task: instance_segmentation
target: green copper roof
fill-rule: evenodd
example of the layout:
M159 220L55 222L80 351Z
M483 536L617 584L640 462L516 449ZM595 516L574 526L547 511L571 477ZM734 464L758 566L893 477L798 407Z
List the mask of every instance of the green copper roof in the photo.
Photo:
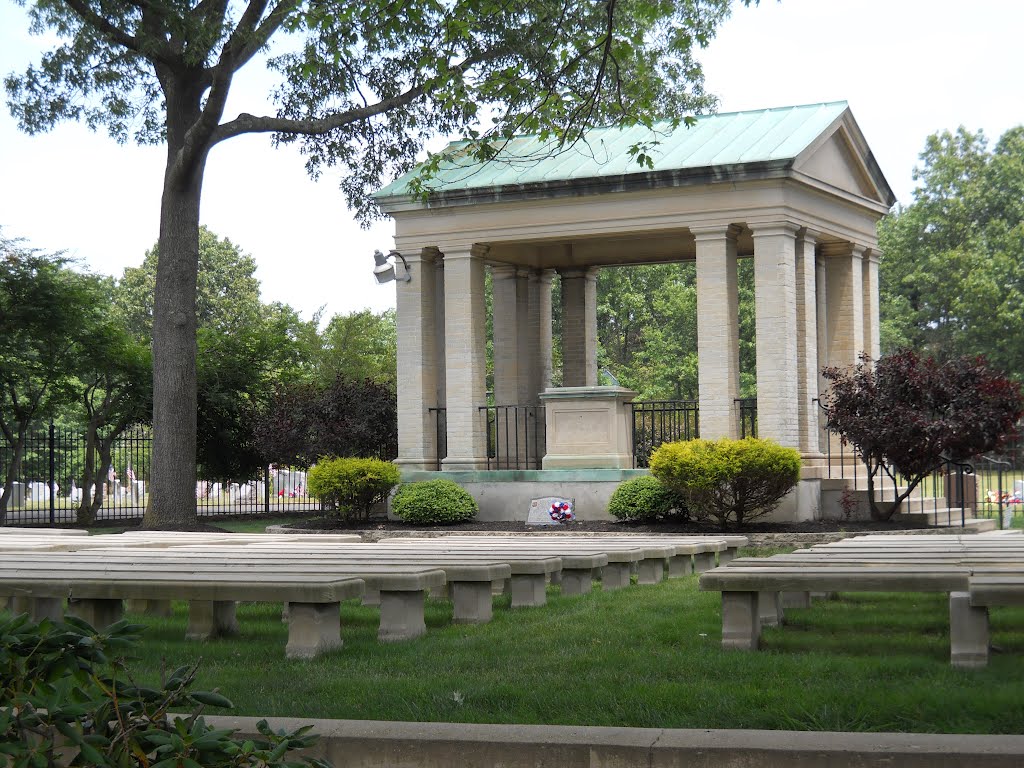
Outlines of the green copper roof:
M673 131L668 123L658 124L653 131L645 127L593 129L586 134L586 140L557 152L532 135L514 138L504 149L502 160L476 164L469 157L458 158L458 149L468 142L454 142L447 149L456 153L455 163L445 163L429 185L437 192L492 188L616 176L628 174L791 160L807 147L848 108L846 101L836 102L720 114L698 117L696 125L688 128L682 124ZM651 141L660 142L648 151L654 165L651 169L640 167L627 150L635 144ZM396 180L375 193L378 199L405 195L415 171Z

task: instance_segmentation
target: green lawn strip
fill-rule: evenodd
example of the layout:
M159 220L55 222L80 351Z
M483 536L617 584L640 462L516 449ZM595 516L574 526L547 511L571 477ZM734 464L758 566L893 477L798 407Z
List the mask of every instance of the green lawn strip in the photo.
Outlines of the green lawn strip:
M237 704L235 713L255 716L691 728L734 728L985 733L1019 733L1024 717L1024 609L993 609L993 642L1002 648L985 670L957 670L949 667L948 610L944 595L849 594L790 613L786 628L764 630L762 652L746 653L720 650L720 595L700 592L693 578L568 599L552 591L546 608L509 610L507 598L496 598L494 621L480 626L450 626L450 604L427 601L428 635L411 642L381 645L376 639L378 611L352 602L342 605L343 648L314 661L288 661L283 656L286 634L276 604L239 605L241 638L200 643L184 642L185 604L178 604L173 619L145 619L144 657L135 666L141 677L156 677L163 662L169 667L203 658L198 686L219 689Z

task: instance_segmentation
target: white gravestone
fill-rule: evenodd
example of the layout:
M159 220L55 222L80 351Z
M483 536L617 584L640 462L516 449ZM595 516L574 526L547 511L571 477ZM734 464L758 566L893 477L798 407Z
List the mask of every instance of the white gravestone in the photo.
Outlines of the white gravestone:
M528 514L526 524L532 526L557 526L563 524L563 521L556 519L558 515L567 516L565 522L575 519L574 500L560 497L545 497L532 500ZM559 513L552 517L552 508L555 504L559 505ZM567 505L568 509L563 509L561 505Z

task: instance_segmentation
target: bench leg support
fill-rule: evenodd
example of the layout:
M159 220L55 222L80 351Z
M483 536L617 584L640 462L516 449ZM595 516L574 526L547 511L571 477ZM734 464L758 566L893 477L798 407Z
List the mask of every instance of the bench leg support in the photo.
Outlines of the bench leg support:
M811 603L810 593L805 591L795 591L791 592L781 592L782 609L795 608L801 609L804 608L809 608Z
M668 578L678 578L690 576L694 572L693 567L692 556L688 554L686 555L675 555L669 558L668 563Z
M776 591L763 591L758 593L758 606L759 618L761 626L768 626L773 627L780 626L784 620L784 616L780 593Z
M664 571L665 569L664 560L659 558L646 558L638 562L638 584L648 585L660 583L664 578Z
M951 592L949 600L950 624L951 664L956 667L967 668L979 668L987 665L989 648L989 620L987 607L974 606L970 605L970 596L968 592Z
M192 600L189 606L189 621L186 633L186 639L193 640L204 640L219 637L227 637L239 634L239 629L236 617L236 605L234 601L214 601Z
M696 553L693 557L694 573L702 573L715 567L715 552L703 552L701 553Z
M170 600L133 599L125 600L126 606L125 610L129 613L140 614L157 617L168 617L172 615L172 605Z
M340 603L304 603L290 602L289 606L288 639L286 650L286 658L312 659L332 650L342 647L343 642L340 633Z
M588 568L586 569L562 569L561 576L561 591L563 595L579 595L591 593L592 588L592 570Z
M725 549L718 552L718 565L720 566L725 565L735 558L737 554L737 548L731 547L726 549Z
M609 591L626 587L630 585L630 568L628 563L609 563L601 568L601 576L602 590Z
M380 590L380 624L377 638L384 643L412 639L425 634L426 630L424 619L424 591L392 591Z
M511 608L544 606L546 602L546 580L544 574L516 574L511 577L510 582Z
M722 591L722 648L753 651L759 647L760 631L758 592L744 592Z
M492 589L492 582L467 582L458 581L450 583L453 606L453 622L477 624L490 622L493 614Z
M123 618L124 610L122 599L68 599L68 612L85 621L97 629L101 631Z

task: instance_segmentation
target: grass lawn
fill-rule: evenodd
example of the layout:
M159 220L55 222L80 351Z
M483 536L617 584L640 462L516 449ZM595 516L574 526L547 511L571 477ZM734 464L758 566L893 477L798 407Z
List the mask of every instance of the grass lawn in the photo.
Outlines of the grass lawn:
M313 662L284 659L286 633L277 604L239 605L240 638L198 644L183 641L186 605L177 603L173 619L145 618L144 657L134 665L140 679L157 680L160 669L202 659L197 688L219 687L242 715L429 721L699 728L727 728L978 733L1022 733L1024 719L1024 608L992 611L993 643L1000 647L986 670L956 670L949 666L948 610L945 595L852 594L788 613L786 628L765 630L760 653L725 652L720 649L720 595L698 591L696 577L567 599L552 590L546 608L509 610L507 597L496 598L494 621L482 626L452 626L450 604L427 601L427 635L409 643L377 643L378 610L350 602L342 605L343 648Z

